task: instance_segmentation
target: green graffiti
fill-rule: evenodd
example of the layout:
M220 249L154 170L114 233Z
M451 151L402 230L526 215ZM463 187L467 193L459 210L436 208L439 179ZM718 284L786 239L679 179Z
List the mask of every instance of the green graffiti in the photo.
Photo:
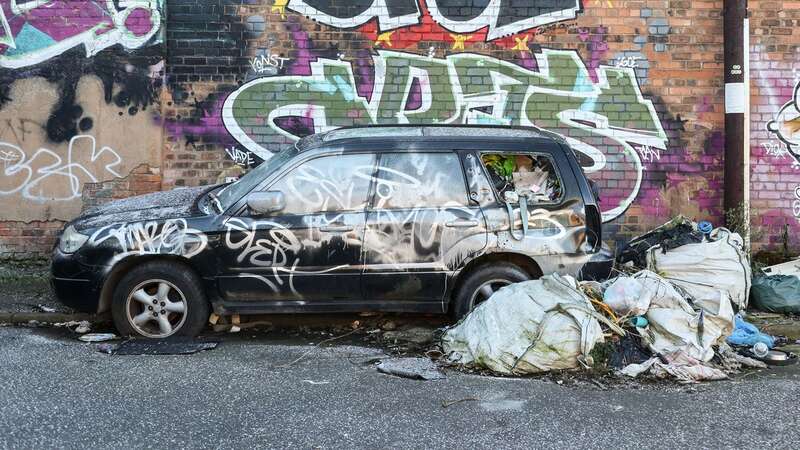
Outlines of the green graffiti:
M607 213L607 218L619 216L634 200L640 187L642 167L639 151L667 150L667 138L652 102L642 96L633 69L601 66L597 71L597 81L593 81L585 65L575 51L545 50L537 56L538 70L532 70L488 56L465 53L452 55L443 59L392 51L380 51L374 57L374 77L369 98L360 95L351 64L345 61L320 59L311 64L311 75L260 78L246 84L228 97L223 109L223 119L230 133L249 150L265 159L288 140L298 139L307 128L288 125L279 119L302 118L313 124L314 133L347 126L382 124L438 124L459 123L537 126L562 134L574 148L594 162L586 168L589 173L603 170L612 146L616 147L614 159L633 166L639 177L631 194Z

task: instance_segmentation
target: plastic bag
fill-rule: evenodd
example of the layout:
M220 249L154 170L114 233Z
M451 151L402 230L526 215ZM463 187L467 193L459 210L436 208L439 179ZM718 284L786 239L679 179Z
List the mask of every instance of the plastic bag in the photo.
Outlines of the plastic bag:
M785 275L775 275L773 276L758 276L754 278L751 290L751 298L753 306L757 309L768 312L783 314L800 314L800 280L797 276Z
M603 302L607 304L614 312L620 315L628 315L639 316L645 314L650 306L650 297L643 294L643 285L637 280L630 277L620 277L609 286L605 291L603 295Z
M756 326L745 321L740 315L736 315L735 322L736 326L732 335L727 338L727 342L732 345L751 347L757 343L762 342L767 345L771 350L775 345L774 337L761 332Z

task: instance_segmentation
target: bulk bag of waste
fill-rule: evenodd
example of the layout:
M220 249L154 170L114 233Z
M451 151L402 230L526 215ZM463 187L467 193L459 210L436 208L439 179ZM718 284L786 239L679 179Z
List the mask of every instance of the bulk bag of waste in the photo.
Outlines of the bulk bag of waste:
M647 233L632 240L621 249L617 260L622 265L631 264L636 268L643 269L647 267L647 257L650 249L657 246L663 250L668 251L689 244L699 243L705 241L705 234L698 230L697 224L684 216L678 216L670 221L654 229Z
M771 276L758 276L754 278L751 290L751 296L752 306L759 310L769 312L783 314L800 314L800 278L792 275L775 275Z
M651 272L643 271L634 277L642 286L642 292L648 293L650 300L650 307L645 316L648 320L649 326L643 337L653 352L660 354L683 352L688 356L697 360L707 362L715 356L713 346L722 344L733 331L734 325L734 313L730 301L724 292L718 292L716 310L707 310L699 306L696 311L670 281L666 280Z
M657 245L649 250L647 256L648 269L659 274L684 290L699 304L709 309L719 309L719 303L724 295L720 295L720 289L741 311L748 307L750 288L751 272L749 260L744 251L743 239L740 235L723 228L718 228L710 233L707 241L683 245L669 250Z
M477 365L501 374L514 375L534 374L554 370L577 368L581 362L591 366L589 354L597 343L603 343L603 333L597 318L602 318L594 309L589 299L579 289L575 279L568 276L550 275L538 280L515 284L501 289L474 310L458 324L445 332L442 339L442 347L451 362Z

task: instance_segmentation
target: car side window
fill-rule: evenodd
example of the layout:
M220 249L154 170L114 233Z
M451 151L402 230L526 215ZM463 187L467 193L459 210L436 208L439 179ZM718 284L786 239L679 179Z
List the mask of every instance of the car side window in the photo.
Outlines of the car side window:
M388 153L382 155L377 174L375 204L375 209L391 209L427 207L466 206L468 202L468 195L459 158L455 153Z
M556 167L551 157L543 154L529 153L498 152L481 154L481 159L499 196L501 201L506 201L506 195L512 193L518 196L526 196L530 204L552 204L560 202L563 197L563 187Z
M282 191L286 199L286 207L281 213L291 215L361 210L366 207L370 185L375 164L376 154L355 154L353 155L340 155L320 157L306 162L291 171L270 187L268 191Z

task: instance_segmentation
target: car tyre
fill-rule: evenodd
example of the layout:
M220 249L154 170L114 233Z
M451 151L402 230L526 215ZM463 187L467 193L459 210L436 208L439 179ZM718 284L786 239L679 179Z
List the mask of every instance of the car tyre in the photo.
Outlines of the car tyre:
M453 307L451 312L454 319L459 320L464 317L481 302L486 300L495 292L502 287L516 283L531 280L531 275L523 269L513 263L492 263L480 267L468 274L457 289L455 294Z
M195 337L205 328L210 312L210 306L203 291L201 281L193 271L184 265L165 261L152 261L136 267L124 276L115 288L112 301L112 317L117 329L121 335L161 339L173 336Z

